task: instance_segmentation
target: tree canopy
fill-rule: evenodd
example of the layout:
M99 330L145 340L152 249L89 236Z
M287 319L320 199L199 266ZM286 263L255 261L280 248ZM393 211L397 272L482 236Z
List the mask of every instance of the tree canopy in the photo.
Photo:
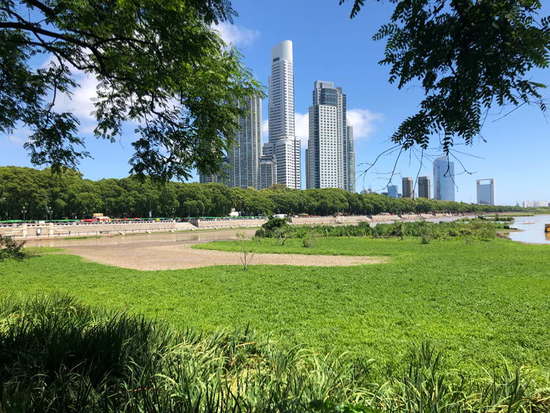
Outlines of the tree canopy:
M53 168L74 167L86 156L85 139L79 131L79 121L72 112L57 112L55 103L60 94L71 94L78 85L74 75L79 71L98 78L97 99L94 104L97 122L94 132L96 137L113 141L124 135L125 121L135 132L132 143L134 151L130 161L132 174L147 174L167 180L173 177L188 178L192 167L208 172L216 170L238 127L239 103L247 96L259 92L259 86L240 61L240 56L226 45L211 25L231 19L235 13L228 0L0 0L0 133L7 133L18 127L25 126L31 130L26 146L35 165L49 165Z
M248 216L279 214L297 214L326 215L341 214L352 215L375 214L386 212L394 214L444 212L497 212L523 209L509 206L488 206L420 198L416 199L401 198L397 199L378 194L358 194L339 189L320 189L298 190L277 186L262 190L229 187L216 183L207 184L168 182L162 185L148 178L138 179L131 177L120 179L105 179L97 181L83 179L81 174L72 170L65 170L58 174L52 174L49 169L40 170L17 167L0 167L0 220L17 219L37 219L90 218L93 213L100 212L116 218L133 217L169 217L227 216L232 208Z
M390 22L383 24L374 36L375 40L387 39L384 58L379 63L390 66L390 83L396 83L400 89L414 81L421 81L425 96L417 113L405 119L392 136L392 140L406 149L417 145L426 150L432 136L439 136L442 148L447 154L457 139L469 144L479 135L489 110L494 105L500 106L511 105L512 109L527 104L537 104L543 112L547 107L542 94L545 85L530 78L529 72L536 68L548 69L550 62L550 16L540 16L541 4L540 0L390 0L395 6ZM365 0L352 0L351 18L357 17L365 4ZM341 5L349 0L339 0Z

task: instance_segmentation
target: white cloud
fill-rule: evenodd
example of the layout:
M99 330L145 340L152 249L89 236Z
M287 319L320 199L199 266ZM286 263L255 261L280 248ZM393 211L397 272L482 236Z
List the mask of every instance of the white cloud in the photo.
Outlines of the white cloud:
M55 110L59 112L68 112L72 113L81 120L96 120L93 114L94 108L93 102L97 97L96 89L98 84L96 77L83 71L77 69L71 65L70 68L73 79L79 86L72 90L72 94L70 96L66 94L58 94L56 99ZM57 62L51 54L40 67L45 68Z
M214 30L218 31L223 40L229 45L234 46L247 46L253 43L259 35L259 31L254 30L239 26L224 22L213 26Z
M54 111L72 113L80 122L80 133L85 134L91 134L95 126L95 117L93 113L95 109L94 102L97 97L97 88L98 82L96 77L83 71L77 69L71 66L72 77L78 86L72 90L70 95L57 93ZM42 68L45 68L56 62L52 55L42 64Z
M307 113L303 114L299 113L295 113L295 130L296 136L301 138L306 140L309 136L309 114Z
M265 142L268 140L269 132L269 121L267 120L263 120L261 127L261 131L262 141Z
M32 134L32 132L29 128L25 127L20 127L20 128L13 130L11 133L7 134L7 138L9 142L17 146L22 146L28 141L28 137Z
M295 113L295 133L296 137L300 139L302 147L307 147L308 138L309 134L309 115L307 114ZM262 137L263 141L267 141L269 134L269 120L264 120L261 127Z
M364 139L369 137L374 131L376 122L381 120L384 116L382 114L373 112L367 109L352 109L347 112L347 120L349 125L353 127L355 139Z
M301 139L301 146L306 148L308 144L309 132L309 113L302 114L297 112L295 115L295 133L298 138Z
M88 74L80 72L76 72L75 75L75 80L80 86L74 89L72 95L70 96L64 94L58 97L55 107L56 110L62 112L71 112L82 121L90 121L95 119L93 114L94 108L94 101L97 97L96 89L98 82L96 78Z

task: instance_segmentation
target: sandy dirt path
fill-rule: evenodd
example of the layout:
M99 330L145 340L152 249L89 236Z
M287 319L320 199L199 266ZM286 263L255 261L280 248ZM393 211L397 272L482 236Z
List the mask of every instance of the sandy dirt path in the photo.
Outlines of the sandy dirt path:
M171 245L153 246L138 248L127 247L123 248L101 247L73 247L64 249L68 252L92 261L115 266L140 270L156 270L183 269L222 265L242 265L242 253L194 249L188 244L181 245ZM318 266L345 266L369 264L385 262L385 257L345 256L311 255L293 254L253 254L249 260L249 265L256 265L260 264L275 265Z
M237 233L243 231L225 230L188 234L155 234L134 236L79 240L58 240L29 243L30 245L60 247L67 253L77 255L94 262L131 269L144 270L160 270L183 269L222 265L242 265L242 253L233 252L193 249L191 245L218 240L232 240L237 239ZM344 256L286 254L254 254L249 260L249 265L284 265L307 266L346 266L383 263L388 261L387 257ZM255 231L244 231L245 235L251 237Z

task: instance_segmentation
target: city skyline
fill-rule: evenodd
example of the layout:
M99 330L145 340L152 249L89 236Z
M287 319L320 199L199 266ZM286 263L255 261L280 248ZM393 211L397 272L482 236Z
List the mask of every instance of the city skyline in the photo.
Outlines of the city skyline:
M368 40L391 10L391 5L374 4L356 19L349 20L348 9L330 4L319 4L306 1L298 3L283 0L277 4L265 4L261 7L243 0L235 0L234 5L239 14L234 23L221 25L219 29L226 40L241 51L245 63L264 86L271 70L268 57L269 49L283 39L292 39L295 47L294 65L295 87L295 133L299 138L307 138L308 120L307 108L311 105L311 83L316 79L330 79L346 90L350 103L348 121L354 128L357 163L357 192L370 188L381 193L386 187L397 156L396 151L383 157L364 175L368 165L392 145L389 139L401 121L416 111L420 92L418 88L410 87L403 91L388 83L388 68L376 64L383 56L383 43ZM546 184L550 178L550 170L544 167L550 148L550 122L535 108L527 105L509 114L510 108L496 108L489 113L481 137L475 139L472 147L457 146L450 157L456 162L455 178L458 189L456 200L476 203L476 180L492 175L499 183L494 203L515 205L526 200L550 199L550 189ZM121 139L112 145L100 140L89 139L87 148L94 158L83 160L80 169L85 176L91 179L128 176L128 161L132 147L129 139ZM83 136L89 136L94 125L91 100L95 94L96 80L79 73L82 88L76 91L72 101L64 97L59 99L59 106L74 112L81 122ZM407 176L430 175L432 162L440 153L436 147L422 154L418 151L402 155L395 170L395 180ZM5 165L31 166L29 157L23 146L29 131L16 129L8 138L0 140L0 163ZM263 103L262 144L268 139L267 104ZM550 84L550 73L546 71L532 72L534 80ZM128 124L125 128L130 136L133 132L133 126ZM542 12L548 14L550 7L544 4ZM324 30L319 30L319 21L325 21ZM289 7L296 12L289 14ZM307 141L303 139L302 150ZM458 157L464 167L454 158ZM331 57L326 59L328 50Z

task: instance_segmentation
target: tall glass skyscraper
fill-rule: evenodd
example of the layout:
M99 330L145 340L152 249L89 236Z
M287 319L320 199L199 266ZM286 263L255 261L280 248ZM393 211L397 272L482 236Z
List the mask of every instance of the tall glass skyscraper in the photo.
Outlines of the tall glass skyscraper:
M344 189L345 189L351 192L356 192L356 185L355 187L356 180L356 160L354 142L354 135L352 126L347 126L346 133L344 137L344 151L343 155L344 161Z
M393 198L397 198L399 197L398 186L396 185L388 185L387 189L387 193L389 197Z
M239 119L239 130L236 137L234 146L228 151L228 186L247 188L248 187L259 188L259 166L261 138L261 125L262 121L261 116L261 99L257 95L247 99L245 108L246 114Z
M293 70L293 55L292 42L287 40L275 46L272 51L272 69L269 81L269 141L263 147L263 156L272 157L276 165L276 182L290 188L301 189L301 152L300 142L295 135L294 75Z
M434 190L434 199L438 200L455 201L455 180L454 163L445 156L443 156L434 160L433 168Z
M233 146L228 151L220 172L218 175L208 175L200 174L200 183L209 183L213 182L225 184L229 186L246 188L251 187L256 188L260 188L260 173L259 169L261 137L261 125L262 121L261 116L261 100L259 96L254 96L247 99L244 105L245 114L239 118L239 128L235 137Z

